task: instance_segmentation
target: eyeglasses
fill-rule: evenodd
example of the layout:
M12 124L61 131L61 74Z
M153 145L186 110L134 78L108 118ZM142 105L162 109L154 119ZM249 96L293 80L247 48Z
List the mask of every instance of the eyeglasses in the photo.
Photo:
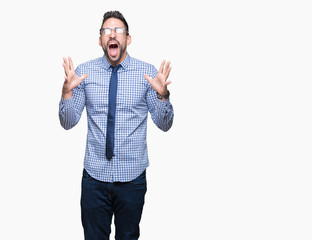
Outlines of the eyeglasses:
M121 27L117 27L113 28L101 28L100 30L100 34L104 33L104 35L110 35L112 31L113 30L114 30L116 34L123 34L126 29Z

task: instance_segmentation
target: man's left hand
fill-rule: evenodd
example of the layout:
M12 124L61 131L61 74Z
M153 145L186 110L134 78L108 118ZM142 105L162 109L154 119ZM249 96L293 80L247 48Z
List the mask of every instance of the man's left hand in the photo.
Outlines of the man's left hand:
M144 76L147 81L148 79L148 81L154 90L160 95L164 96L168 94L167 86L171 83L171 81L167 81L168 78L171 70L170 62L168 61L166 64L166 60L163 60L159 69L159 71L155 78L152 78L146 74Z

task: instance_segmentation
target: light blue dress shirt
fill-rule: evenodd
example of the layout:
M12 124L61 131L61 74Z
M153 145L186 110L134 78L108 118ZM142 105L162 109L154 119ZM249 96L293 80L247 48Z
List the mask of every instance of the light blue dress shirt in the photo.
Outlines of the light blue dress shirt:
M79 65L76 69L76 75L88 74L88 77L77 87L73 91L73 97L67 100L62 98L59 105L59 116L61 125L66 129L74 127L78 122L85 106L87 114L88 129L84 163L84 167L89 174L95 179L106 182L125 182L133 180L141 174L149 165L146 137L147 127L148 112L150 112L152 120L161 130L166 131L172 126L174 114L169 98L165 101L159 100L155 91L144 77L144 73L153 78L157 75L157 69L152 65L131 57L127 53L127 56L121 64L122 67L117 72L118 76L115 127L115 141L114 156L110 161L106 159L105 153L106 143L106 133L108 106L109 83L112 71L111 66L105 56Z

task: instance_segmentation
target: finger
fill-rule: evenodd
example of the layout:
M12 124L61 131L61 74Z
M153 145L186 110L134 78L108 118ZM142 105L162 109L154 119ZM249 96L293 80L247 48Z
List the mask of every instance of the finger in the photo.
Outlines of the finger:
M170 65L170 61L168 61L165 66L164 73L167 71Z
M166 61L164 60L163 60L159 69L159 73L163 73L164 66Z
M170 61L168 61L165 66L165 71L167 71L170 65Z
M68 76L68 70L65 63L61 64L63 65L64 71L66 76Z
M167 80L170 74L172 67L170 67L172 66L168 67L164 75L165 75L165 82Z
M64 63L62 64L65 72L66 76L68 76L69 71L67 59L65 58L63 58Z
M65 75L67 76L65 64L64 62L62 65L64 69Z
M72 57L68 57L69 61L69 68L70 70L74 70L74 67L73 62L71 58Z

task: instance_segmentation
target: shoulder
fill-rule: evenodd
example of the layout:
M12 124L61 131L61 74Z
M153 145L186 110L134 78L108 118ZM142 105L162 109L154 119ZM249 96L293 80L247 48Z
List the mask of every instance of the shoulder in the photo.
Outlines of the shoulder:
M101 62L103 62L103 58L95 58L97 59L93 59L80 64L77 67L77 69L93 69L97 67L101 67L103 63Z
M135 70L140 70L146 72L154 72L156 71L157 73L157 70L154 65L151 64L144 61L140 60L136 58L131 57L130 59L130 63L129 65L130 69Z
M88 77L81 83L82 85L87 84L93 77L91 76L98 76L101 71L102 71L103 67L103 60L102 58L98 58L96 59L90 60L86 62L80 64L76 67L75 71L78 76L82 76L82 74L88 74Z

